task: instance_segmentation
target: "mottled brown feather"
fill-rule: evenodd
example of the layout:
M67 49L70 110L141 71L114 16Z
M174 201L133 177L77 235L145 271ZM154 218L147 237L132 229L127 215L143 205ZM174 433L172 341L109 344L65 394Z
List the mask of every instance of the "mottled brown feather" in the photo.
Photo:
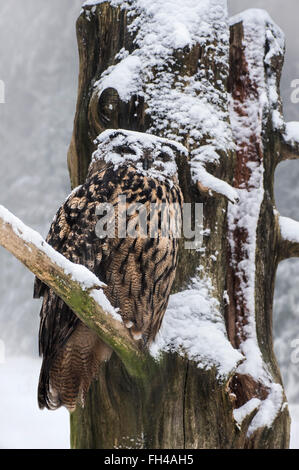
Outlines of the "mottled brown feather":
M59 210L51 226L47 242L71 261L84 265L98 276L107 286L105 293L112 305L119 309L125 323L131 327L129 331L136 338L141 337L144 348L154 339L160 327L167 305L175 273L177 263L178 241L170 235L162 237L160 226L157 238L109 238L99 239L96 235L95 230L98 219L95 212L98 204L108 202L116 206L119 194L126 195L128 205L134 203L143 203L148 208L151 203L179 204L171 211L171 218L179 220L181 216L182 195L178 183L171 181L163 181L138 173L133 165L123 165L116 170L109 166L96 164L91 169L85 183L74 191ZM95 334L85 326L59 297L36 278L34 290L34 297L44 296L41 312L39 343L43 361L40 377L38 398L40 407L54 409L63 405L73 411L77 403L83 404L91 382L96 376L101 362L108 359L111 352ZM164 218L158 208L155 218L158 224ZM128 216L127 221L133 223L137 215Z

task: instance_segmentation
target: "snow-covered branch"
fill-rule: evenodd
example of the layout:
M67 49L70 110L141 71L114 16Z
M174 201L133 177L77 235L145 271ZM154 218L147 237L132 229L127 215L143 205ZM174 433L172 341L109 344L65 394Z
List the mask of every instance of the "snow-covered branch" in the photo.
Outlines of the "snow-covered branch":
M299 122L287 122L285 128L285 132L281 136L281 161L299 159Z
M92 329L116 352L132 375L143 376L146 371L145 363L150 364L150 359L143 354L139 349L136 342L130 337L120 317L113 308L104 294L105 286L97 277L84 266L72 263L46 243L39 234L24 224L4 207L0 205L0 245L10 252L41 280L51 288L74 312L88 327Z
M200 192L204 194L207 194L213 197L216 196L220 196L224 197L233 204L239 203L239 196L237 190L230 185L224 181L220 179L215 177L207 172L205 169L201 168L200 173L198 170L197 179L197 187Z
M280 255L281 259L285 259L293 257L299 257L299 222L292 219L280 216L279 221L281 237L280 250Z

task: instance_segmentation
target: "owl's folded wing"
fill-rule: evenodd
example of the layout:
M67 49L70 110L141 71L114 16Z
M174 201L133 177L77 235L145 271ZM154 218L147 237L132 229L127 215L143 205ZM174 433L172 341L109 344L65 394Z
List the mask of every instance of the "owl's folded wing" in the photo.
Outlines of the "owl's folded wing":
M72 226L76 221L79 213L78 205L75 204L78 199L78 194L81 186L73 191L69 196L66 201L64 205L60 207L56 215L55 216L46 239L46 242L51 246L58 252L63 254L64 245L66 241L71 230ZM34 284L33 298L39 298L43 296L47 287L45 284L36 277Z

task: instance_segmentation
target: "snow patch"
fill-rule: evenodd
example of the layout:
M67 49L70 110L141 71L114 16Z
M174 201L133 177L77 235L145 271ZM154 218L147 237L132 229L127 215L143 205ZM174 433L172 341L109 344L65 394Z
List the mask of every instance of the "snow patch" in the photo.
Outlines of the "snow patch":
M241 407L234 410L233 413L234 419L239 427L241 427L242 423L247 416L249 415L256 409L260 406L261 402L261 400L256 398L253 398L247 402L242 406Z
M237 266L233 258L233 265L235 270L241 281L239 295L243 297L243 301L246 306L248 311L246 328L244 328L247 338L240 346L240 350L246 359L238 368L238 372L244 374L249 374L257 380L264 378L268 382L268 375L265 371L257 338L255 316L255 267L256 245L256 236L257 224L259 219L260 209L264 194L263 185L263 166L256 163L251 163L250 166L252 173L249 183L250 190L242 189L238 189L239 199L239 203L235 205L229 204L228 211L228 220L231 233L238 228L244 228L247 232L247 242L242 246L245 253L243 260ZM234 239L231 235L229 239L233 255L235 251Z
M94 86L98 88L99 94L107 88L112 88L116 89L119 95L120 99L126 102L130 100L131 96L135 94L141 94L142 90L142 83L140 79L142 63L139 57L131 55L124 58L116 65L111 66L102 74L101 79L96 82Z
M227 183L226 182L215 177L206 171L203 165L195 158L192 163L192 173L195 181L199 181L204 186L215 192L224 196L230 201L234 203L238 202L239 196L237 190Z
M289 218L280 216L279 221L281 233L283 239L292 242L299 243L299 222Z
M97 303L97 304L101 306L106 313L108 313L115 319L122 323L122 319L121 315L117 313L118 309L114 309L108 300L104 293L102 289L97 290L93 289L90 293L90 295Z
M279 98L279 91L277 87L278 83L275 63L272 67L272 59L279 56L283 56L285 48L285 36L281 29L277 26L270 16L265 10L259 9L249 9L229 19L231 25L242 22L244 30L244 44L246 44L246 58L248 65L249 74L253 82L259 85L259 93L260 109L267 108L272 114L272 123L274 129L281 130L284 128L284 121ZM271 69L269 73L265 73L265 64ZM265 44L267 44L268 52L264 58L265 48ZM258 126L259 121L255 122ZM266 117L269 114L265 113ZM262 119L263 115L259 117Z
M231 17L230 17L229 21L230 25L234 25L234 24L242 22L246 24L246 25L251 24L257 25L265 28L269 24L275 24L273 20L267 11L263 9L255 8L250 8L242 12ZM280 34L279 35L279 43L280 47L284 47L284 34L280 28L276 25L275 25Z
M195 361L199 367L209 369L216 367L219 378L227 378L237 366L244 358L240 352L233 348L227 337L226 330L223 318L219 310L219 303L213 296L211 290L211 283L207 280L203 280L196 278L193 281L189 289L171 296L169 302L163 321L161 328L150 350L151 354L157 359L162 352L170 352L175 351L184 356L186 355L189 359Z
M247 433L248 438L257 430L264 427L271 427L280 410L287 404L283 402L283 390L280 384L272 383L270 388L268 397L264 400L261 400L257 398L253 398L239 408L234 410L233 415L238 427L240 427L246 417L256 410L256 413L250 424Z
M285 126L286 126L285 131L284 137L287 142L289 141L293 143L299 143L299 122L295 121L290 121L292 122L287 122Z
M249 438L257 429L264 427L271 427L280 410L283 405L283 391L281 385L279 384L272 383L269 395L266 399L261 401L257 413L254 417L248 429L247 434Z

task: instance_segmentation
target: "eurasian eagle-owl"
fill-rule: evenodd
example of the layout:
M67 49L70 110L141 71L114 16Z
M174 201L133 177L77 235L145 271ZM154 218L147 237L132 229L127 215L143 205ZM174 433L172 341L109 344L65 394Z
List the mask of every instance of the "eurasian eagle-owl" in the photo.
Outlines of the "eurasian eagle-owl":
M160 327L167 305L176 270L178 250L178 235L180 228L183 197L178 183L176 160L180 154L180 148L165 139L123 130L110 130L102 133L97 140L98 147L93 156L85 183L74 190L58 211L49 231L47 242L72 262L84 265L106 284L104 291L111 304L118 309L124 322L134 339L140 343L140 347L147 347L154 339ZM34 292L34 297L44 296L41 312L39 345L43 360L39 381L38 400L40 408L55 409L62 405L73 411L78 403L83 404L91 382L96 378L101 362L110 358L111 349L101 341L97 335L83 324L66 304L50 289L36 278ZM96 228L98 221L97 208L101 204L110 204L116 209L115 218L117 222L119 196L126 197L127 209L137 202L147 209L147 232L134 237L130 236L120 237L117 228L114 236L98 237ZM137 212L127 210L126 219L127 226L136 222ZM163 223L169 215L170 222L175 224L175 230L163 231ZM152 227L156 228L152 234Z

